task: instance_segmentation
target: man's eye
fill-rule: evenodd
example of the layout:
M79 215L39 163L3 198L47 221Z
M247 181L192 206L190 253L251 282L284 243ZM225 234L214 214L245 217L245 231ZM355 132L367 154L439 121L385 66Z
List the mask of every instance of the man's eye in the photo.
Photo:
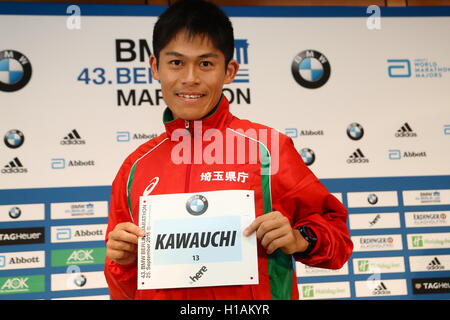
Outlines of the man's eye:
M173 60L169 62L171 63L169 64L171 64L175 66L179 66L183 63L182 62L181 60Z
M201 64L202 67L208 67L212 66L212 63L209 61L202 61Z

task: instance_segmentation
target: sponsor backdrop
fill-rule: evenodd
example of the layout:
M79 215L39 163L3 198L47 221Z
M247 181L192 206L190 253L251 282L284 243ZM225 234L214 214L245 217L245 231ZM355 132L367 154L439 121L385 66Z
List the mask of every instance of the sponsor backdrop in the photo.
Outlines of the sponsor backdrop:
M355 249L352 257L341 270L324 270L296 264L301 299L450 299L450 110L449 106L450 66L450 8L385 8L381 10L362 8L283 8L227 7L235 29L235 57L241 65L235 81L224 89L235 115L272 126L291 137L305 162L350 211L348 223ZM104 241L112 180L125 157L141 144L163 131L162 112L165 107L158 81L152 79L148 62L153 24L165 7L152 6L85 5L0 3L0 88L0 287L0 299L110 299L102 269L106 253Z

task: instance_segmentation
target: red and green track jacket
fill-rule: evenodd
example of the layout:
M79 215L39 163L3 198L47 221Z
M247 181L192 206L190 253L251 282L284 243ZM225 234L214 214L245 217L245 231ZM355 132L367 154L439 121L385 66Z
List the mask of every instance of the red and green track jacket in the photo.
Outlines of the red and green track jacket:
M269 127L237 118L229 112L229 103L223 94L221 101L205 118L196 121L174 120L169 109L164 112L165 132L138 147L123 163L112 185L109 218L106 241L109 233L120 222L139 222L139 196L151 194L192 193L221 190L254 190L256 217L272 211L279 211L288 218L293 228L307 224L319 238L309 257L297 260L309 266L333 269L340 269L351 255L353 247L346 224L347 210L321 183L304 163L290 138ZM119 265L106 257L104 272L112 299L218 299L222 300L229 299L247 300L252 299L298 299L299 296L293 258L279 250L268 256L258 241L258 257L259 285L227 286L149 290L137 290L137 262L127 265Z

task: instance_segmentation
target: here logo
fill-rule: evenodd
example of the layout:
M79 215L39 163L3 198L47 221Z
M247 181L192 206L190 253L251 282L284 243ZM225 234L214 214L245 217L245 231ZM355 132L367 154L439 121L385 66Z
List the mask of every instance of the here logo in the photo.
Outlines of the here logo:
M191 284L192 284L198 281L208 270L206 266L202 266L198 272L194 275L189 277L192 281L188 282Z

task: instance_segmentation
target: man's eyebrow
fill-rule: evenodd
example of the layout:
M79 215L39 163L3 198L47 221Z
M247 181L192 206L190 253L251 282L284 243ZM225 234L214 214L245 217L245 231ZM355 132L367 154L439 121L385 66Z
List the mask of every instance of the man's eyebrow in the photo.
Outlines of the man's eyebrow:
M197 57L202 58L218 58L219 56L217 54L213 53L206 53L199 56ZM168 52L164 55L168 56L183 57L185 57L186 56L180 53L175 51L170 51L172 52Z

